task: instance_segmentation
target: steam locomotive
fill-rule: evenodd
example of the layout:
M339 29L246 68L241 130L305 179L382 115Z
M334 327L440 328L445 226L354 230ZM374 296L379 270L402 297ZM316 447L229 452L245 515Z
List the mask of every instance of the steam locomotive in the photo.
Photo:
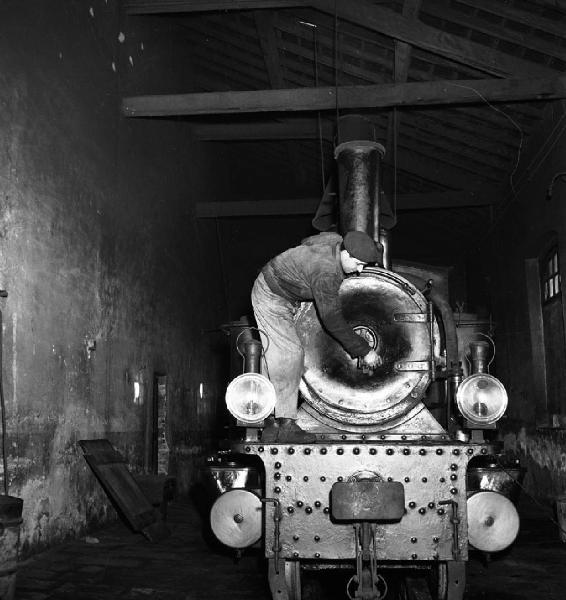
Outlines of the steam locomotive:
M339 178L339 230L364 230L385 248L383 266L364 268L362 274L346 278L339 293L345 320L379 352L383 363L372 372L365 372L322 327L312 303L304 303L296 315L296 326L305 350L305 369L300 388L302 399L298 422L303 429L316 433L316 442L310 444L262 443L260 431L273 407L274 391L267 377L261 374L262 339L245 330L236 343L244 361L244 372L229 384L226 397L228 408L242 429L242 438L233 442L229 450L214 456L207 467L208 478L217 495L210 512L211 529L222 543L239 551L254 544L263 546L273 600L305 600L311 593L304 583L312 572L344 577L344 595L350 599L429 598L436 600L459 600L463 599L469 545L489 554L513 543L520 524L512 499L496 481L509 475L499 464L498 448L492 433L507 407L507 393L500 381L488 373L490 344L484 339L471 343L469 373L464 378L456 324L445 292L426 268L390 267L387 231L383 228L379 168L385 149L357 126L336 149Z

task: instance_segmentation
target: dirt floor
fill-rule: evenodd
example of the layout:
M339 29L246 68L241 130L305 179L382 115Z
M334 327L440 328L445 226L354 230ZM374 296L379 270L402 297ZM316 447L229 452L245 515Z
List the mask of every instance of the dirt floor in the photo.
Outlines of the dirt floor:
M119 521L85 538L57 546L19 564L16 600L110 600L114 599L181 600L271 600L264 571L264 562L259 551L249 551L237 562L231 553L210 546L205 540L201 517L192 505L174 504L169 509L168 525L173 535L158 543L151 543L141 535L133 533ZM550 510L539 507L528 500L519 506L522 519L520 535L512 547L502 553L488 557L473 552L468 564L465 600L566 600L566 544L561 543ZM323 599L348 599L344 591L346 580L327 576ZM392 592L386 597L392 600Z

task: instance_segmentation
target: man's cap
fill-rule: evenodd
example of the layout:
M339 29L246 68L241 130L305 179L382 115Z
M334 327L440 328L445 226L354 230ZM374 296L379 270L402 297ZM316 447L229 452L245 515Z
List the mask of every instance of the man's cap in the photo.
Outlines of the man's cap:
M353 257L366 263L374 263L380 260L381 256L376 244L370 236L364 232L360 231L348 231L343 239L343 247Z

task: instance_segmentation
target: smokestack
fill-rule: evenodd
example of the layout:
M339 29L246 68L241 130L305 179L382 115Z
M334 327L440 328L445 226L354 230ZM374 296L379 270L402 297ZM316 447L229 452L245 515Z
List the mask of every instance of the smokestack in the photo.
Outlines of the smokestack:
M384 147L375 140L375 127L371 122L359 115L348 115L340 118L339 127L341 142L335 149L335 155L338 165L339 191L339 231L343 234L351 230L363 231L372 237L376 242L380 244L380 232L381 162L385 153Z

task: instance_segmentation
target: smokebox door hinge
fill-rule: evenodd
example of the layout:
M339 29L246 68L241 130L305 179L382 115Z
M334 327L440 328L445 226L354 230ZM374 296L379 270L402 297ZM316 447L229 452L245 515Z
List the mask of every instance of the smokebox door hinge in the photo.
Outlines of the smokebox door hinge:
M429 360L427 361L400 361L395 363L395 370L400 371L431 371L431 361Z
M430 322L430 317L428 313L394 313L393 318L394 322L411 323L426 323Z

